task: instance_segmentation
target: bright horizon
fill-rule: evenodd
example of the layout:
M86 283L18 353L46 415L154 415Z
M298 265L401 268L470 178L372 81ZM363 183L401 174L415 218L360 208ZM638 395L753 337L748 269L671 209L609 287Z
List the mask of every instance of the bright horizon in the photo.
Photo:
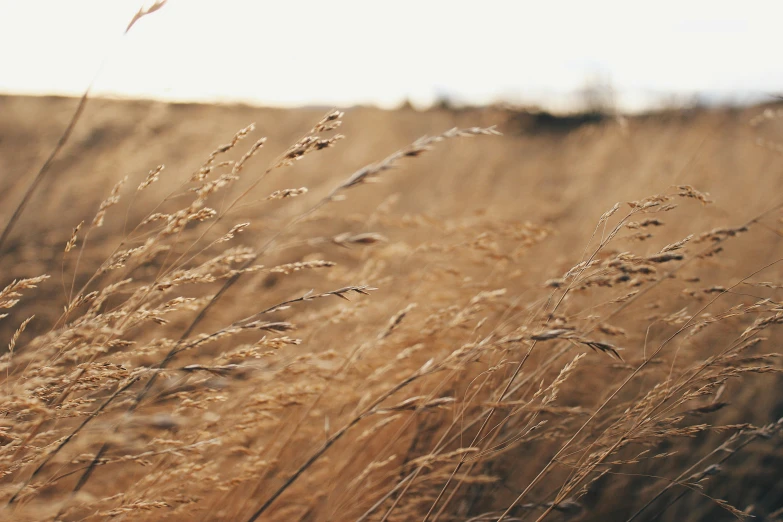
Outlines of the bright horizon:
M137 0L25 0L0 0L0 43L6 51L0 61L0 93L81 96L105 58L93 91L94 95L179 101L236 102L275 106L372 104L392 108L408 100L423 107L444 96L459 103L482 104L502 101L540 105L557 110L573 108L580 102L578 91L591 81L608 82L614 88L619 109L635 111L702 94L712 100L740 102L763 100L781 91L783 72L776 47L783 6L774 1L724 2L659 2L642 10L637 3L604 1L523 2L486 0L477 8L454 1L361 2L348 0L280 2L170 0L162 9L140 20L124 38L120 36L141 2Z

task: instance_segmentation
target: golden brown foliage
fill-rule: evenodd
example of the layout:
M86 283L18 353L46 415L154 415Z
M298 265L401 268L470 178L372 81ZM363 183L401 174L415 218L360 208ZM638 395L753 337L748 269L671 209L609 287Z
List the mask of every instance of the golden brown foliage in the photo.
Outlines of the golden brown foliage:
M7 280L0 295L7 349L0 359L5 397L0 424L0 500L7 520L529 520L643 520L775 515L773 472L781 465L772 439L779 437L779 330L783 317L779 194L766 190L777 182L778 153L753 144L745 166L711 158L727 132L741 142L775 120L712 111L689 120L674 115L631 119L620 129L611 121L555 136L519 136L510 123L497 129L507 115L498 110L451 113L329 112L303 124L307 111L273 114L281 129L245 127L194 165L191 148L176 149L178 108L152 104L166 138L144 137L156 158L115 158L123 182L87 175L106 154L100 132L71 152L79 177L62 176L49 190L53 201L26 219L1 255ZM33 111L52 101L2 99L1 104ZM446 124L443 133L415 140L419 127ZM351 145L350 118L370 130ZM197 120L218 109L189 108ZM184 164L153 167L169 157Z

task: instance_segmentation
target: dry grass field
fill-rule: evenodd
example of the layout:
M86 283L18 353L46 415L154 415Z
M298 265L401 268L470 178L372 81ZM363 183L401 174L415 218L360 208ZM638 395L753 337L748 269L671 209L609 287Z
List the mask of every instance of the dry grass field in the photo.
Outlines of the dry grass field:
M82 119L1 250L2 403L0 421L0 520L452 521L587 520L783 520L783 410L779 357L783 311L782 121L776 107L683 110L585 123L542 118L499 108L382 111L374 108L289 110L102 100L90 100ZM77 99L0 97L0 212L4 225L67 124Z

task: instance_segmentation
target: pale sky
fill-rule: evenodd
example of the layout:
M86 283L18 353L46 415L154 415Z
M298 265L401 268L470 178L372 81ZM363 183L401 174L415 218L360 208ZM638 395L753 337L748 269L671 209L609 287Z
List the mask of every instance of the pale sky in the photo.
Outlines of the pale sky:
M740 100L783 92L783 57L780 46L783 0L708 1L510 0L397 0L393 1L309 0L170 0L162 9L141 20L124 38L120 36L141 2L137 0L0 0L0 92L81 95L102 64L94 94L190 101L240 101L264 105L349 105L366 102L392 108L406 99L425 105L443 93L470 104L503 101L539 103L563 107L574 101L573 93L594 77L611 80L622 108L635 109L668 94L710 93Z

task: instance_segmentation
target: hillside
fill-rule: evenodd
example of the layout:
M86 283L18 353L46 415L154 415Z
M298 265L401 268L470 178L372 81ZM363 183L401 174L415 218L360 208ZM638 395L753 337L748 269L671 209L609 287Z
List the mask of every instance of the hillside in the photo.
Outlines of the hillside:
M560 520L630 520L639 509L638 520L732 520L737 513L713 499L722 499L765 520L778 520L783 486L776 480L781 468L778 360L783 240L781 185L783 119L773 117L776 107L700 109L596 120L560 119L495 108L412 110L346 109L339 129L311 131L327 109L292 110L97 99L89 102L83 118L3 250L1 285L49 273L7 310L0 332L14 343L2 360L9 401L0 424L3 520L106 518L196 520L337 520L421 520L433 505L441 520ZM77 99L0 96L0 212L4 224L67 124ZM451 128L493 127L503 135L446 136L426 150L404 148L422 136L437 136ZM215 167L224 157L236 162L261 136L268 139L224 185L208 185L237 163ZM256 128L223 152L210 153L252 122ZM277 162L286 152L299 142L302 161ZM136 190L157 165L166 165L153 184ZM401 148L408 152L381 169L377 163ZM693 474L720 462L715 478ZM126 175L128 179L107 207L112 187ZM93 219L104 201L106 216L102 227Z

